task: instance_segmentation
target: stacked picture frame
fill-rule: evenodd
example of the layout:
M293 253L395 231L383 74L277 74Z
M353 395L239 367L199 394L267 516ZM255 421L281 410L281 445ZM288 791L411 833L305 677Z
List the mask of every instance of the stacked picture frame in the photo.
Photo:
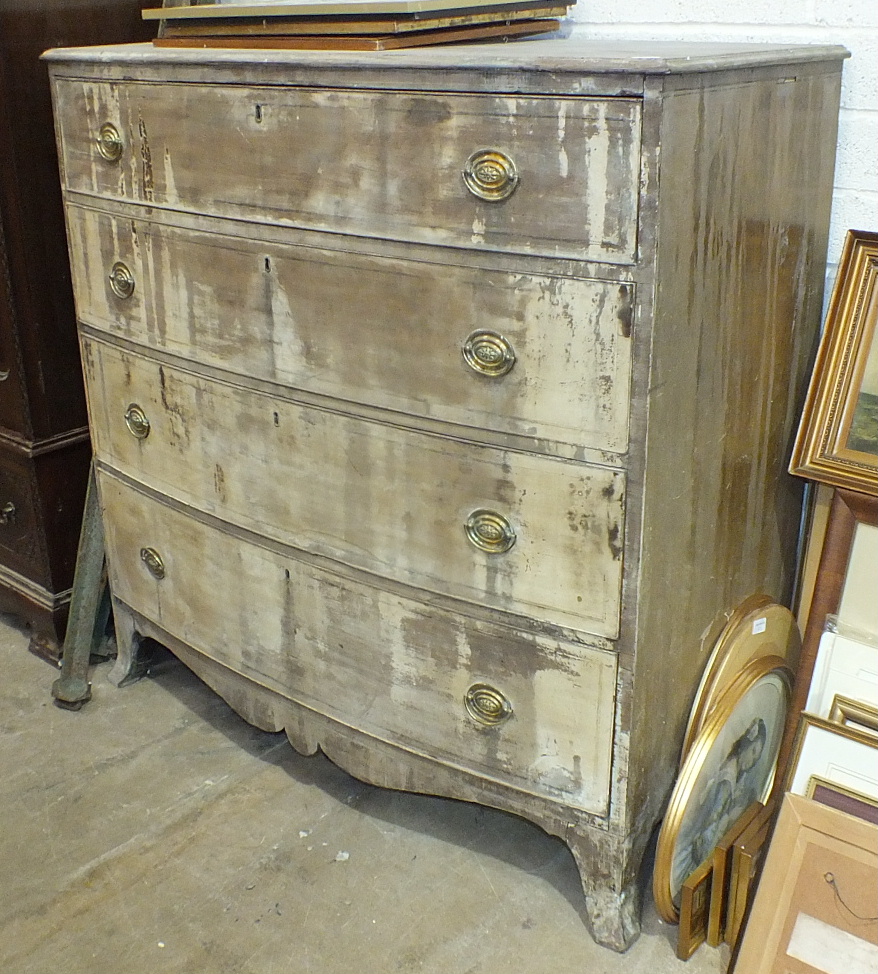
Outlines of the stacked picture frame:
M159 47L238 48L318 50L375 51L466 42L504 41L556 32L575 0L410 0L197 0L165 0L163 6L143 9L143 19L158 22L158 33L152 44Z
M789 470L814 482L815 502L802 574L798 620L803 632L802 651L779 757L779 814L732 968L740 974L866 974L878 969L878 912L874 893L878 879L878 602L874 595L878 581L878 354L874 337L878 318L878 233L852 230L847 235Z

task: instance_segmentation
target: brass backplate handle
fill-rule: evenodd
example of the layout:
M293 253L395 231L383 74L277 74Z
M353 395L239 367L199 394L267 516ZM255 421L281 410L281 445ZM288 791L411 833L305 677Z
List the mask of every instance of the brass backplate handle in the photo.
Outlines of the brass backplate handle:
M477 722L487 726L495 726L509 719L513 714L513 710L510 700L499 690L486 683L475 683L467 690L464 699L466 709L470 717Z
M12 501L7 501L0 510L0 525L13 524L16 519L16 507Z
M109 275L109 280L110 286L114 294L121 299L127 299L133 294L135 287L135 282L132 274L127 265L118 260L113 266Z
M495 511L481 509L472 512L465 523L465 532L468 539L475 547L492 554L497 554L509 551L516 542L516 534L507 518Z
M146 439L150 432L151 426L149 421L143 409L137 403L131 403L128 407L125 413L125 421L128 428L132 435L139 439Z
M119 132L114 124L107 122L102 125L96 140L99 154L108 162L117 162L121 157L123 149L123 143Z
M479 374L496 378L507 374L514 366L516 359L515 352L508 340L498 333L486 330L476 330L468 336L462 347L462 354L465 362L471 369Z
M165 576L165 566L163 560L160 555L154 548L148 547L143 547L140 552L141 559L152 576L157 579L163 579Z
M464 182L468 190L478 198L492 202L502 201L512 195L519 182L519 175L513 160L503 152L493 149L484 149L476 151L467 159L462 172Z

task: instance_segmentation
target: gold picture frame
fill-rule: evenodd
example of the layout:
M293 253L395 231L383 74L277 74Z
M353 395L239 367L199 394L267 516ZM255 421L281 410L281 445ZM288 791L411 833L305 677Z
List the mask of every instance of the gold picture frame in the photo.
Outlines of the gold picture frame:
M731 826L754 801L765 802L772 790L777 758L790 698L792 674L782 657L766 656L748 662L715 705L693 745L678 776L657 841L652 891L659 914L669 923L679 922L682 886L698 867L712 856L718 842Z
M770 801L757 815L733 845L729 891L724 937L725 942L734 948L740 936L759 870L764 858L777 806L776 801Z
M833 969L847 972L873 970L878 946L878 927L874 891L878 877L878 827L845 813L797 795L785 795L734 967L734 974L826 974L828 958L833 960Z
M835 694L829 714L829 720L844 726L850 726L878 734L878 708L862 701L849 698L840 694Z
M713 861L711 856L702 863L684 883L682 888L680 914L676 955L680 960L688 960L705 941L707 936L711 908Z
M715 642L703 671L690 713L681 750L681 767L693 743L719 698L750 660L766 656L777 656L783 658L792 671L796 670L801 650L801 637L795 618L790 610L763 594L754 594L738 605L731 613Z
M873 798L857 790L840 785L836 782L817 775L812 775L808 780L805 797L820 803L860 818L878 826L878 799Z
M878 736L853 726L829 720L805 712L800 715L799 724L786 774L785 790L800 795L805 795L811 778L815 775L843 786L853 787L878 801Z
M850 230L847 235L790 464L790 472L816 481L873 495L878 494L878 348L876 344L876 321L878 317L878 233Z
M725 939L725 930L728 917L728 906L733 893L732 882L733 848L751 824L765 807L761 802L754 802L734 824L718 843L714 852L712 878L709 922L706 940L709 946L718 947Z

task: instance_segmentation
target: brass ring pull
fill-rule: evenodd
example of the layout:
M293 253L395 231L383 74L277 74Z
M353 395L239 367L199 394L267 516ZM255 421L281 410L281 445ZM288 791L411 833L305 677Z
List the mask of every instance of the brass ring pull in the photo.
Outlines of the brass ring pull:
M493 202L504 200L513 194L519 182L519 175L513 160L504 153L497 150L479 150L471 155L466 161L462 174L467 189L478 198Z
M110 287L116 296L123 300L128 298L133 294L135 287L135 282L130 270L123 262L116 262L111 269L109 276Z
M109 162L117 162L121 157L123 149L123 143L118 129L111 123L104 123L100 128L97 140L98 151L102 158Z
M516 356L511 344L502 335L486 330L478 330L469 335L462 348L463 359L474 372L491 377L500 377L507 374L515 364Z
M125 422L129 430L134 437L142 440L148 437L151 428L150 423L143 409L137 403L132 403L128 407L125 413Z
M513 714L513 709L509 700L502 692L487 684L481 683L476 683L467 690L464 700L467 712L472 719L487 726L495 726L509 719Z
M516 535L509 521L502 515L496 512L488 510L477 510L470 514L465 524L465 530L468 540L479 549L492 554L497 554L509 551L516 542Z
M153 577L159 580L165 578L165 566L163 560L157 551L154 548L146 547L141 549L140 553L140 557L150 573Z
M13 501L8 501L0 510L0 525L3 525L15 523L17 511Z

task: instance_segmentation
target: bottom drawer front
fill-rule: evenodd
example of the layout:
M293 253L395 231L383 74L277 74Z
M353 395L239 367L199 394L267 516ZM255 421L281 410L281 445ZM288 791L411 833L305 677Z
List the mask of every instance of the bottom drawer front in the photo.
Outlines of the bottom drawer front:
M532 793L561 800L592 814L607 813L613 732L616 661L614 654L482 623L316 567L286 555L280 546L266 547L209 519L198 519L155 500L101 472L100 483L112 587L117 597L182 641L246 677L367 734Z

